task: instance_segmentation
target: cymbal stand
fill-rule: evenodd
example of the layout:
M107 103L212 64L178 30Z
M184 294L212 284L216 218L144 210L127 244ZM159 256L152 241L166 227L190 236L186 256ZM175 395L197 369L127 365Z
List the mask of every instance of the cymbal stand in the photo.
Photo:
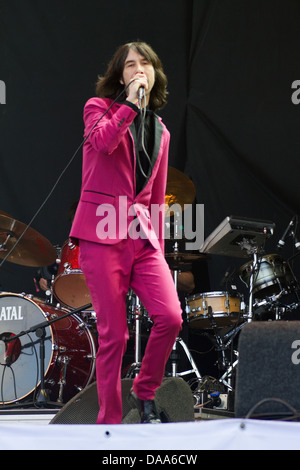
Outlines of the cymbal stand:
M177 351L177 342L178 344L177 338L173 346L170 358L171 358L172 370L172 377L176 377L177 375L178 358ZM178 283L178 270L175 266L175 268L173 271L173 277L176 291L177 291ZM179 252L178 247L178 242L175 241L174 246L174 253L178 253Z
M241 249L246 251L248 255L253 255L253 260L252 264L250 277L249 282L249 301L247 321L252 323L253 315L253 295L254 277L256 274L258 263L258 252L263 252L261 248L259 250L258 246L250 239L245 238L240 242L237 243L241 248Z
M141 322L142 308L139 297L135 295L134 313L135 327L135 361L129 368L126 374L126 378L134 377L138 375L141 365L142 358L141 349Z
M194 373L200 381L202 377L194 361L192 356L189 351L187 346L181 337L177 337L174 344L170 357L171 361L172 371L171 373L172 377L182 376ZM193 369L182 372L178 372L178 360L177 345L180 344L184 351L188 360ZM174 252L175 254L179 252L179 245L176 239L178 235L178 221L176 216L175 218L175 233ZM173 275L176 292L178 289L178 276L179 270L176 265L173 270Z
M253 292L254 280L254 276L256 272L258 261L257 252L253 252L253 260L250 278L249 285L249 302L248 311L247 322L251 322L253 318Z

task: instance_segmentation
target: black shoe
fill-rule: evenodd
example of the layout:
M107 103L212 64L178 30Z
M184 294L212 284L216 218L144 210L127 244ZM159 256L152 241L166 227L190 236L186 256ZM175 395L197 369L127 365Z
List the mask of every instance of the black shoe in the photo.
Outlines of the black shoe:
M139 412L141 419L141 423L149 423L156 424L161 423L161 420L158 413L156 408L155 401L153 400L143 400L139 399L133 391L132 388L129 395L129 401L133 407L137 408Z

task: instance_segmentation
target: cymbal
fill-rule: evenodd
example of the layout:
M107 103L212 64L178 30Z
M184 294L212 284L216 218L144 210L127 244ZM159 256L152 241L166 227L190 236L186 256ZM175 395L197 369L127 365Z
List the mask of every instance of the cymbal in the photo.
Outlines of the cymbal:
M174 252L172 253L165 253L165 256L166 260L171 268L179 267L191 263L200 259L205 259L207 258L205 254L199 253L184 253Z
M0 215L4 215L10 217L11 217L11 215L0 209Z
M9 252L20 238L26 228L25 233L15 248L6 260L13 263L25 266L36 267L48 266L54 263L57 256L55 248L50 242L37 231L23 223L18 221L12 217L5 215L1 210L0 217L0 259L4 259Z
M196 189L194 183L185 174L173 167L169 166L168 169L167 185L165 198L166 210L165 216L168 217L175 212L169 210L169 207L175 204L179 204L183 211L184 209L184 204L192 204L195 199L196 195Z

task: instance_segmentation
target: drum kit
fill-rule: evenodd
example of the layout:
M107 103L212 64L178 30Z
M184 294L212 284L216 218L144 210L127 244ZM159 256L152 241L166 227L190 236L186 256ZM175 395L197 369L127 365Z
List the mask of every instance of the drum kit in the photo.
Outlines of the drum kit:
M79 264L79 248L68 239L58 251L44 236L32 228L18 221L4 211L0 211L0 269L5 261L29 267L43 267L58 263L57 275L53 277L48 298L44 300L29 294L0 292L0 406L5 408L30 406L45 407L62 406L84 388L95 380L95 360L97 349L97 337L96 318L87 286ZM274 226L273 222L233 217L227 217L205 241L199 252L195 253L180 251L178 238L171 239L173 250L165 255L178 290L178 278L182 271L188 270L192 263L207 259L208 255L221 255L247 258L247 262L240 267L237 273L241 282L247 287L248 301L236 291L203 292L185 296L185 309L188 328L192 331L207 331L213 336L216 349L221 355L220 367L224 373L217 381L227 391L234 391L235 366L238 362L238 351L235 360L228 360L227 354L239 332L247 322L259 319L256 312L262 308L274 313L274 320L284 319L285 312L298 308L298 283L288 262L276 254L265 255L263 247L266 239L273 235ZM141 339L151 328L151 322L145 309L134 292L130 291L127 297L127 320L131 334L134 338L135 357L125 376L132 377L138 373L142 358ZM184 211L184 205L194 203L196 191L193 183L182 172L169 167L166 197L166 220L173 218L168 208L174 203L179 204ZM187 346L181 337L176 339L170 359L172 367L171 376L183 376L196 375L196 389L193 382L193 392L196 400L205 382ZM178 371L178 346L191 366L188 370ZM297 302L283 305L281 301L288 293L297 293Z
M269 221L248 219L241 217L228 216L223 221L207 238L201 248L201 252L207 254L228 256L238 258L248 258L247 262L233 272L246 287L246 296L237 292L236 286L232 286L231 292L211 292L194 295L187 297L187 311L190 327L194 328L211 330L215 338L216 349L221 355L219 366L226 371L217 381L224 386L223 393L234 394L235 376L236 367L238 363L238 350L232 351L234 340L238 339L238 334L247 323L254 321L269 321L288 320L287 314L296 310L300 307L299 288L298 280L294 274L289 261L284 260L279 254L265 254L264 248L266 240L273 235L275 224ZM194 394L201 408L202 402L200 398L203 394L203 381L200 382ZM228 360L228 354L229 348L231 357L233 351L236 358ZM212 387L209 381L207 387ZM280 247L280 243L276 246Z
M46 301L29 294L20 293L0 292L0 405L5 408L29 406L42 407L60 407L93 381L95 380L95 359L97 347L97 340L95 334L95 319L91 310L92 306L83 275L78 266L78 248L69 243L65 243L61 250L58 273L51 287L51 295ZM8 214L0 211L0 251L1 267L6 260L19 265L38 268L51 265L57 262L57 250L47 239L32 228L18 221ZM68 276L68 282L64 281Z

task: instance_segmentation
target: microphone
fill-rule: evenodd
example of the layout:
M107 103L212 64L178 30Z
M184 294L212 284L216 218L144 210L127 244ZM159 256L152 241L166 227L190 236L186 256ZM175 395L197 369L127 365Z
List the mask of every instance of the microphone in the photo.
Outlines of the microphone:
M21 353L22 346L19 338L13 339L15 335L14 333L9 333L7 334L2 334L0 338L0 355L1 365L5 365L9 366L15 362L16 362L19 357Z
M277 248L280 249L285 245L285 241L287 237L288 236L290 231L294 224L295 218L295 216L294 216L289 223L287 227L280 240L278 241Z
M143 98L145 93L145 89L142 85L138 90L138 98L140 102Z
M296 249L299 250L300 250L300 243L295 234L293 232L294 240L294 244Z

